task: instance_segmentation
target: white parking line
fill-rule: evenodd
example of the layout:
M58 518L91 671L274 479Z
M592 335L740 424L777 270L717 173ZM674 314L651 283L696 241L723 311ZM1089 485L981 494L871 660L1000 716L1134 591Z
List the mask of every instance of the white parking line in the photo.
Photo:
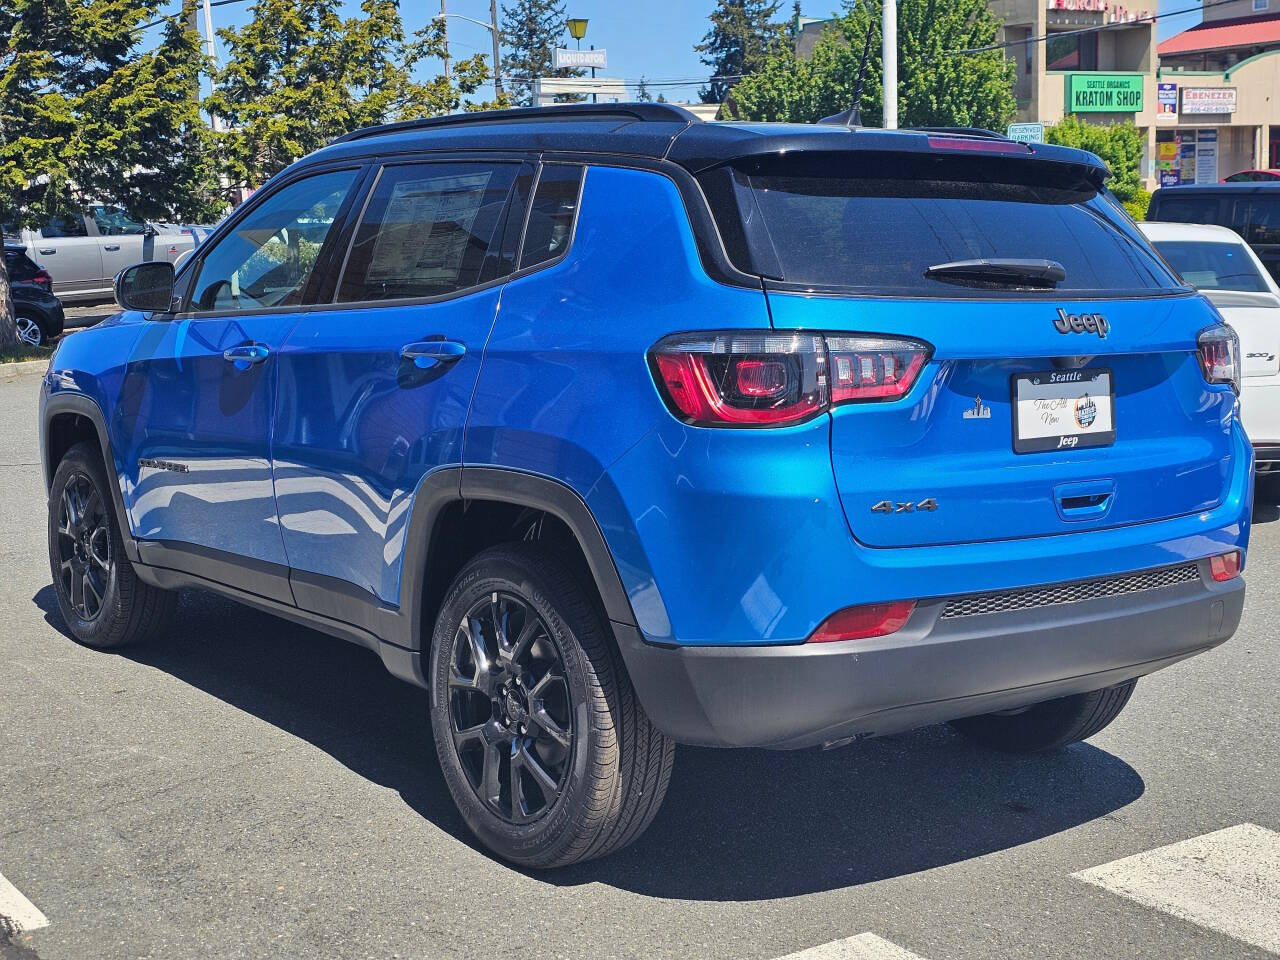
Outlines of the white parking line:
M1253 824L1243 824L1159 848L1083 871L1072 876L1112 892L1274 953L1280 953L1280 834Z
M859 935L790 954L777 960L924 960L921 957L867 931Z
M0 873L0 919L7 920L12 926L15 932L28 932L48 926L49 922L43 913L38 909L15 887Z

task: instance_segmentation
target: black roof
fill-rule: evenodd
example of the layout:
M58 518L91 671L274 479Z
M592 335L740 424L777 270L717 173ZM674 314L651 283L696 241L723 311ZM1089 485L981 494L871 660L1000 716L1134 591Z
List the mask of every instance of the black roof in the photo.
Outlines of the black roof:
M695 173L727 161L797 151L875 151L956 153L972 156L974 152L994 151L1006 156L1079 164L1103 172L1103 162L1091 153L1060 146L1018 144L989 132L964 129L888 130L827 124L732 122L705 123L685 109L670 104L630 103L622 104L577 104L458 114L370 127L347 135L300 162L306 164L341 158L424 150L536 151L574 153L597 153L674 161Z

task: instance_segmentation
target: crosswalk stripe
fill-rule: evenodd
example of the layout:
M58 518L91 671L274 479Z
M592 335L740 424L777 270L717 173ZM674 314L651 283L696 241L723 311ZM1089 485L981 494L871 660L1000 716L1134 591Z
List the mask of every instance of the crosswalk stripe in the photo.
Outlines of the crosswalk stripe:
M1274 953L1280 953L1280 834L1253 824L1242 824L1165 846L1076 873L1072 876L1143 904Z
M871 933L867 932L852 937L810 948L777 959L779 960L925 960L917 955Z
M0 922L7 921L7 925L11 925L15 932L28 932L48 926L49 922L43 913L38 909L10 882L0 873Z

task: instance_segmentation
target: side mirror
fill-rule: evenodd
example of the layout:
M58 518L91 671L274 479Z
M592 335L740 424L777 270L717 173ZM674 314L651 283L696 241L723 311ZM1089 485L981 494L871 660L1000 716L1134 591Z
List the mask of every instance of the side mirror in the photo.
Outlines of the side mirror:
M173 300L175 273L173 265L166 261L151 261L127 267L115 277L114 290L117 303L124 309L152 313L169 311Z

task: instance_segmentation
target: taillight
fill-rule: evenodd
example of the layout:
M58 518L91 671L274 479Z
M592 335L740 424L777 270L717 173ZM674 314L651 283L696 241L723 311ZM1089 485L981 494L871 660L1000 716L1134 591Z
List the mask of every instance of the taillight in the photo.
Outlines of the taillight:
M32 276L32 282L51 292L52 288L52 277L46 270L40 269Z
M1004 139L949 137L943 136L928 136L928 144L930 148L949 151L1012 154L1028 154L1034 152L1032 148L1023 143Z
M844 335L828 336L799 332L724 332L676 335L659 342L649 354L655 378L671 411L684 422L702 426L779 426L803 422L839 403L893 400L908 393L931 353L927 344L912 340Z
M905 625L915 608L915 601L895 601L862 605L845 608L828 617L810 636L806 642L813 643L873 638L895 633Z
M1210 557L1210 570L1213 579L1218 582L1226 582L1240 575L1242 564L1242 556L1240 551L1232 551L1225 554Z
M1241 365L1239 338L1232 328L1223 323L1206 329L1199 334L1197 341L1199 360L1205 380L1211 384L1229 384L1238 395L1240 388Z

